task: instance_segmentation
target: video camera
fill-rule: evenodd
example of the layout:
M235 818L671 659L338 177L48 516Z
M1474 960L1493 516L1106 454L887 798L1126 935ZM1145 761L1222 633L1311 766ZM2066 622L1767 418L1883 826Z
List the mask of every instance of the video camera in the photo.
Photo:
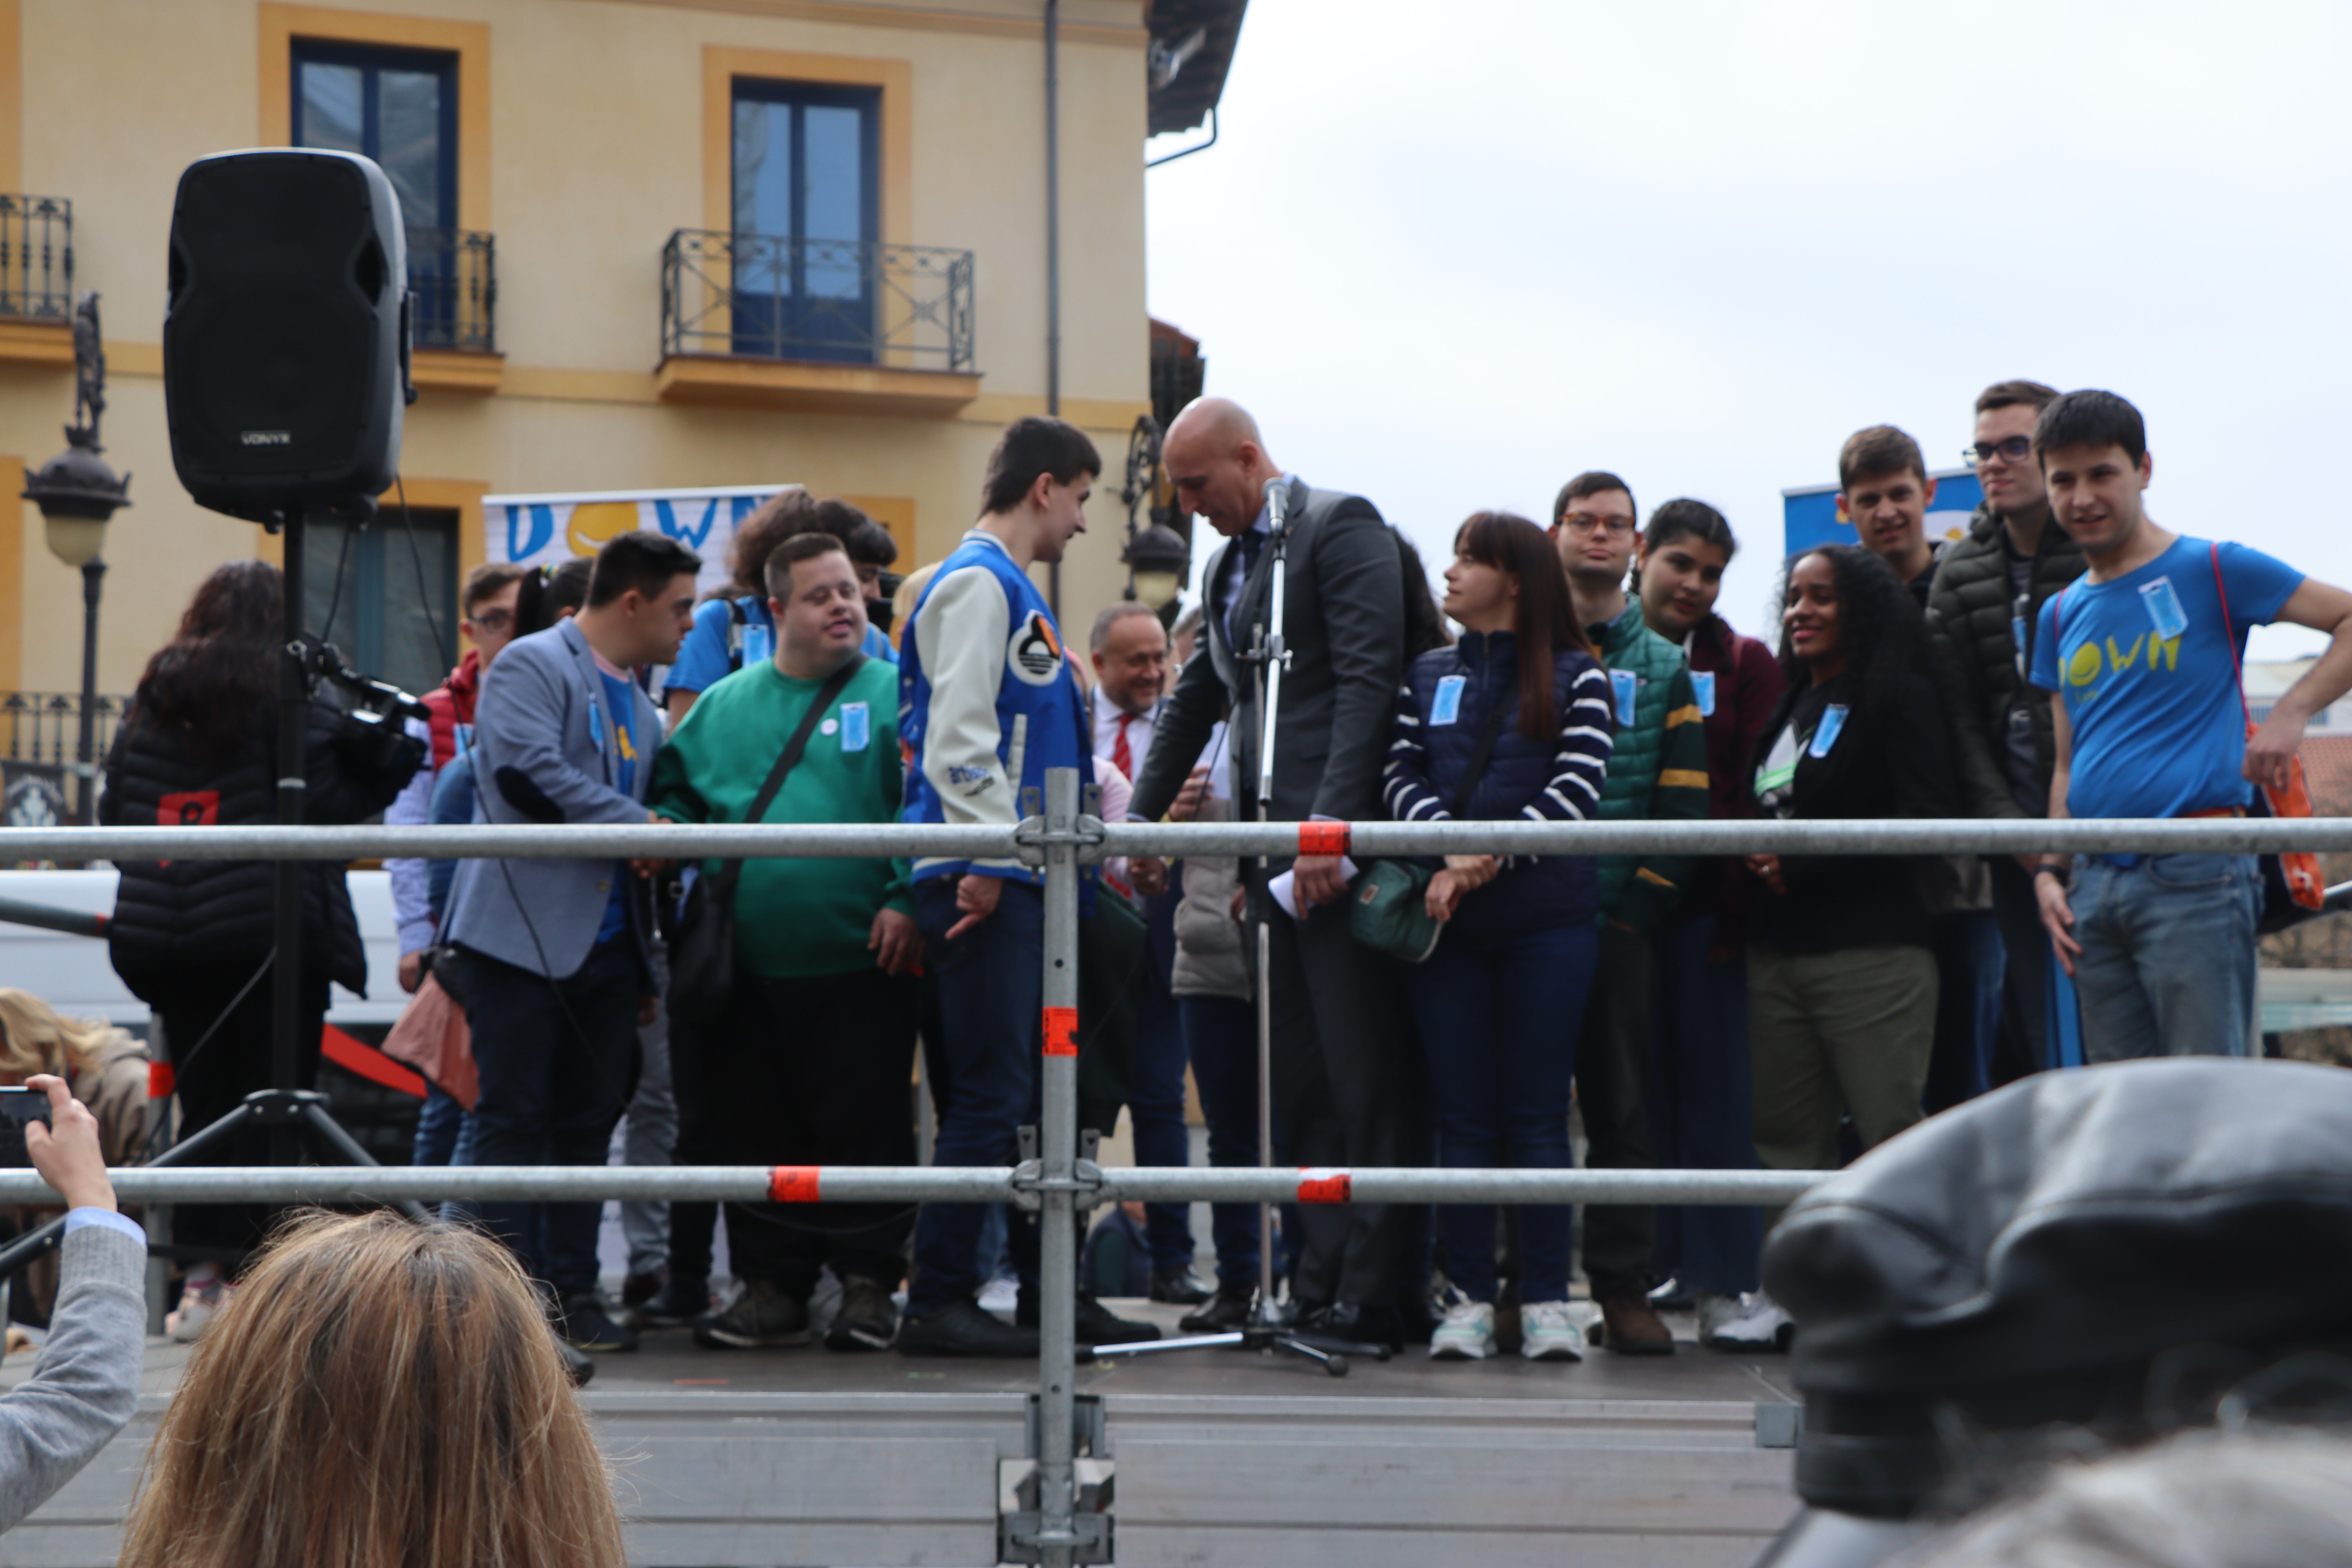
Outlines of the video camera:
M337 713L336 745L355 766L370 773L412 774L424 760L426 743L406 732L404 720L429 721L429 710L420 700L393 685L352 670L334 646L306 635L292 648L303 670L308 696Z

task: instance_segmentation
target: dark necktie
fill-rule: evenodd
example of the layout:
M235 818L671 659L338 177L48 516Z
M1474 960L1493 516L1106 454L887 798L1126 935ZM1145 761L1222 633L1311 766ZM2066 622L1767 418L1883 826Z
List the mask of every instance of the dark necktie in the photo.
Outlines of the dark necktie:
M1242 571L1232 602L1227 607L1225 626L1229 647L1238 651L1246 651L1246 642L1239 634L1237 620L1241 601L1267 539L1266 533L1254 528L1236 539L1235 543L1241 552Z

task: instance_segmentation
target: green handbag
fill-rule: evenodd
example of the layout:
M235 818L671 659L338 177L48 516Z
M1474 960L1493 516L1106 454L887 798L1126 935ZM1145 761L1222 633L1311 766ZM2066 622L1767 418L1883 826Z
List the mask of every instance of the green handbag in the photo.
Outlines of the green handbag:
M1417 860L1381 860L1372 862L1350 885L1349 930L1355 941L1409 963L1423 963L1434 951L1444 927L1428 913L1425 893L1435 869ZM1456 817L1465 807L1485 769L1507 716L1500 702L1489 718L1453 803Z

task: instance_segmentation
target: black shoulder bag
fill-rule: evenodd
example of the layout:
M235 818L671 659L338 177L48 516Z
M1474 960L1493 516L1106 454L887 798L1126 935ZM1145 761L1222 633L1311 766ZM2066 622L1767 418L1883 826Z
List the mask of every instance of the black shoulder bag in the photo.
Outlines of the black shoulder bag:
M671 953L667 1005L671 1015L691 1025L712 1026L724 1016L734 988L736 960L735 889L742 869L741 858L725 860L715 874L698 877L685 901ZM772 769L749 810L746 821L760 823L802 754L820 721L866 660L860 654L837 672L820 689Z

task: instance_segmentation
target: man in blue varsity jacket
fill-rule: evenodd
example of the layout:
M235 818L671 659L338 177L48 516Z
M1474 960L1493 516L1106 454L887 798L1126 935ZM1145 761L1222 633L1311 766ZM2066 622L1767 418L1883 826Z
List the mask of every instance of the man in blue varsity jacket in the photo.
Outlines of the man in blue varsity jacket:
M900 732L908 755L903 818L909 823L1012 826L1021 819L1024 793L1042 795L1048 768L1078 768L1090 780L1093 750L1082 696L1049 605L1027 575L1032 563L1055 563L1085 524L1083 508L1102 464L1092 441L1066 421L1028 416L1007 427L988 458L982 517L939 568L919 600L901 649ZM918 858L913 874L917 920L940 990L944 1047L934 1163L941 1166L1009 1164L1016 1159L1017 1127L1036 1116L1042 1038L1043 893L1040 871L1006 859ZM1036 1236L1034 1225L1014 1223L1009 1239L1023 1285L1022 1325L1007 1326L976 1305L981 1207L953 1204L924 1206L915 1231L913 1279L896 1347L909 1355L1036 1355ZM1084 1297L1078 1308L1078 1337L1093 1344L1158 1336L1150 1326L1123 1323Z

